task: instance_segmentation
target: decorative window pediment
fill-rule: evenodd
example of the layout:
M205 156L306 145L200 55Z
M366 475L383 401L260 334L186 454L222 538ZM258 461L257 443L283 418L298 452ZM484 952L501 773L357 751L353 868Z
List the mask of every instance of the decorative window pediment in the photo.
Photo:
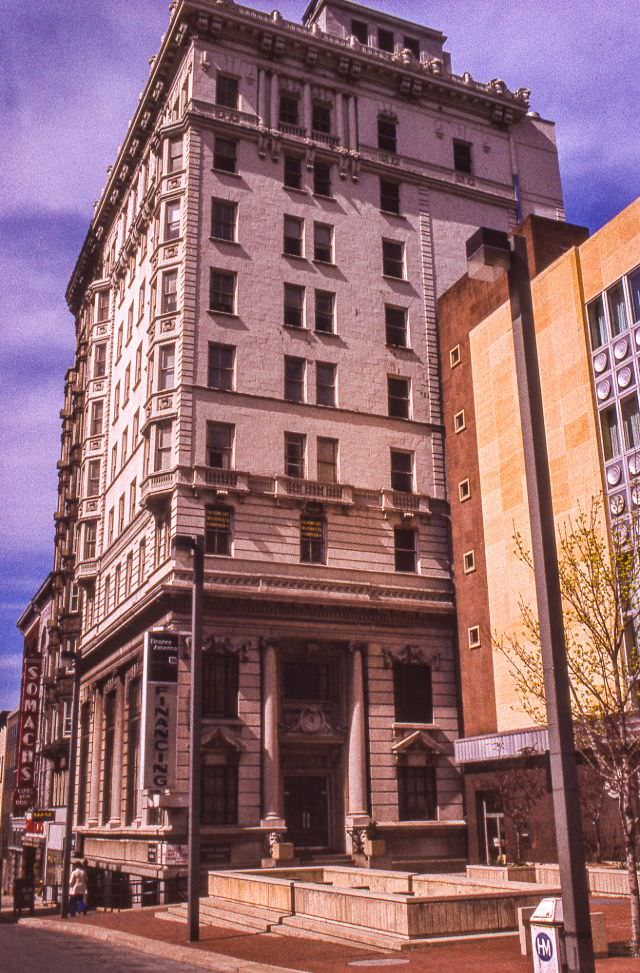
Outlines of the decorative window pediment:
M416 753L431 757L434 761L440 756L447 754L449 749L445 743L437 739L436 734L425 730L416 730L398 741L392 746L391 751L396 757L405 756Z
M217 751L229 751L236 755L240 755L246 749L245 745L236 734L223 727L218 727L203 736L202 743L202 750L207 754Z

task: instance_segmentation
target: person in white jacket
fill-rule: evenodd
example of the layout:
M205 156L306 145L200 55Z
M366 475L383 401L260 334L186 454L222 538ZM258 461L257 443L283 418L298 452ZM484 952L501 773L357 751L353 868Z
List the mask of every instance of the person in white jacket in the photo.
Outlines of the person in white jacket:
M70 900L69 901L69 913L71 917L75 917L79 912L80 916L86 912L85 898L87 891L87 873L85 869L85 863L79 860L75 864L70 876L69 885Z

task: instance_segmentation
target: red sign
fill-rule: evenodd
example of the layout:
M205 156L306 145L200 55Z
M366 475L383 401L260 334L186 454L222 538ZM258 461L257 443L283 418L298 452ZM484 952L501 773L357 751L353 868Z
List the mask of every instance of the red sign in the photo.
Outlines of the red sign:
M24 658L20 710L20 731L19 735L16 771L16 784L13 803L14 814L20 816L34 806L36 797L35 790L35 764L40 692L41 657Z

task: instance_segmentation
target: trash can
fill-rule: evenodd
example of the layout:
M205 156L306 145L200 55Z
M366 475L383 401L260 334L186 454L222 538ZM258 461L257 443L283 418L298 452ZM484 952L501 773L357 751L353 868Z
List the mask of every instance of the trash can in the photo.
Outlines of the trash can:
M562 902L561 898L545 898L538 905L529 921L531 930L532 950L534 965L534 973L562 973L566 968L566 959L564 937L564 928Z

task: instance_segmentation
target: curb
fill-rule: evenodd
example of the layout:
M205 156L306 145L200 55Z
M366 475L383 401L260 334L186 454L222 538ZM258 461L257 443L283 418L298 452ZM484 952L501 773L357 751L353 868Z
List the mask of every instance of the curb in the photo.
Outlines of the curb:
M18 924L43 930L88 938L114 945L131 949L167 960L184 963L217 973L305 973L299 970L263 964L231 957L186 946L180 946L100 926L84 925L73 925L65 921L32 917L26 917L19 920Z

